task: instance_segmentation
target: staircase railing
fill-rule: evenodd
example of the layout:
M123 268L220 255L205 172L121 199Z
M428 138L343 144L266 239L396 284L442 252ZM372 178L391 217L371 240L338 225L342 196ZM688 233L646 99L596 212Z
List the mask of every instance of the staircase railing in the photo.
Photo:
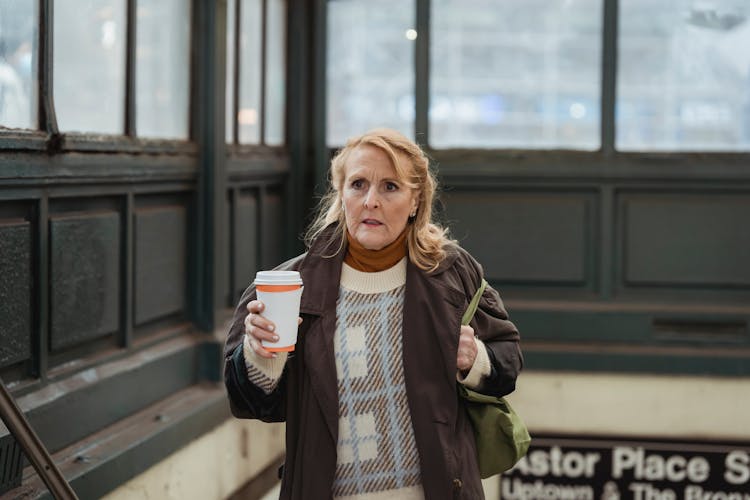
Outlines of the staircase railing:
M52 494L58 500L78 500L77 496L51 457L45 446L40 440L19 408L4 383L0 379L0 412L3 421L10 432L21 446L27 457Z

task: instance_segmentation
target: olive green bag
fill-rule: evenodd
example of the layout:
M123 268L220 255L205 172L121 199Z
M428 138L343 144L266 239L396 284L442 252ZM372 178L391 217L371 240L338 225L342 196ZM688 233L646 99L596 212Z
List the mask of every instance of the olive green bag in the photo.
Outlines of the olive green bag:
M466 410L474 431L480 475L483 479L508 470L516 464L527 452L531 438L523 421L504 398L482 394L469 389L459 382L458 393L463 398ZM483 278L482 283L473 298L462 318L462 325L468 325L474 315L481 297L488 283Z

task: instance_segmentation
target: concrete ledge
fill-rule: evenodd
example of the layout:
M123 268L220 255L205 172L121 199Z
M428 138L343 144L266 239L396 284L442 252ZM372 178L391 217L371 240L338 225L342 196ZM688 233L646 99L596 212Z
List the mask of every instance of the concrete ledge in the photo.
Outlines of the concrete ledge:
M237 492L252 493L252 496L240 496L246 500L258 498L278 481L277 468L283 456L284 424L266 424L258 421L240 420L230 417L212 430L196 439L141 474L124 483L103 498L107 500L180 498L185 499L219 499L232 498Z
M729 440L747 440L750 435L750 400L747 396L749 377L694 376L530 371L521 373L516 391L508 397L517 412L524 418L533 436L534 432L555 434L596 435Z
M199 437L210 431L230 417L223 386L215 383L203 383L183 390L131 416L121 420L85 438L54 454L53 459L80 498L99 498L151 467L164 458ZM43 482L32 467L26 467L21 487L10 492L11 497L32 498L52 498Z

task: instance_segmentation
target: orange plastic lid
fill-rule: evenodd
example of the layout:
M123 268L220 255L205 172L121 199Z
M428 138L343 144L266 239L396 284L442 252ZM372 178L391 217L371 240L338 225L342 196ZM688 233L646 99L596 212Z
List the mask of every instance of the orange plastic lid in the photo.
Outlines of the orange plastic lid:
M293 291L299 289L302 285L256 285L256 289L260 291L267 292L282 292Z

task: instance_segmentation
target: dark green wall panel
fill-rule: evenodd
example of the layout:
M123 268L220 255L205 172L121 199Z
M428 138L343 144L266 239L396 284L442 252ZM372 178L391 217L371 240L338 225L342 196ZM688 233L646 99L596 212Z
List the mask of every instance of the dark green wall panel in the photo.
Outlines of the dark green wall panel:
M481 262L489 279L506 283L536 284L543 283L572 286L582 286L592 281L592 257L594 253L593 228L593 216L594 194L579 194L507 191L492 192L452 192L443 196L447 209L446 215L454 236Z
M283 208L284 202L280 194L276 192L269 192L263 199L261 227L262 227L262 264L266 270L276 266L285 260L282 251L282 242L288 230L283 224Z
M31 244L30 223L25 221L0 221L0 367L28 359L30 355L30 342L31 314L30 310L31 294Z
M220 250L221 253L219 271L221 274L223 287L221 291L225 306L230 306L234 303L231 277L233 252L231 246L231 236L233 232L231 224L232 217L230 216L232 208L232 203L231 198L227 197L224 204L224 224L220 233L217 237L220 238L221 243Z
M621 202L624 216L624 278L627 285L647 285L707 287L718 287L725 286L750 288L750 193L740 195L730 194L639 194L623 195Z
M258 258L258 204L257 197L252 194L243 194L237 197L235 208L235 216L233 229L234 235L234 269L233 276L235 293L241 293L252 281L257 268Z
M134 318L136 325L184 310L186 298L187 245L186 235L187 227L186 209L182 206L140 208L135 211L134 234L135 241Z
M620 341L641 343L650 341L651 319L648 314L615 310L609 311L557 311L541 310L533 311L510 308L510 318L520 329L524 340L539 340L565 342L583 341L608 342L615 342Z
M120 215L115 212L104 211L99 213L61 216L54 216L50 218L51 328L51 351L67 347L117 331L119 322L120 264Z

